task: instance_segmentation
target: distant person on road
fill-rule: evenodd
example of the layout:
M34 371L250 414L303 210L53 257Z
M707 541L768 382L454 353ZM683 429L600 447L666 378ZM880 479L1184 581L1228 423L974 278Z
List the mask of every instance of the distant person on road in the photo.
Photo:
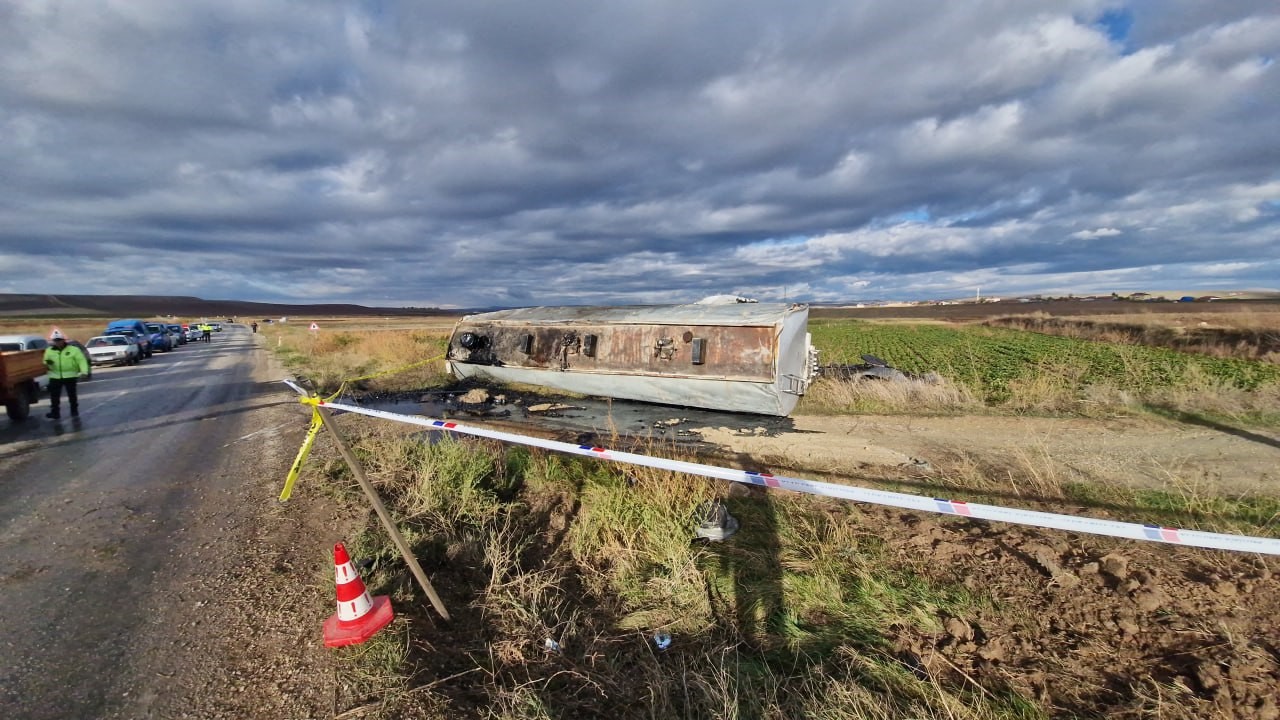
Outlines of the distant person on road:
M199 327L202 333L202 341L207 342L211 342L212 332L212 326L207 323L201 323Z
M66 337L60 330L54 330L50 336L52 344L45 352L43 360L48 370L51 411L45 416L55 420L60 418L60 402L63 389L66 389L71 417L79 417L77 386L78 379L89 373L89 363L83 352L76 346L68 345Z
M258 324L256 321L251 323L252 332L256 334L258 330Z

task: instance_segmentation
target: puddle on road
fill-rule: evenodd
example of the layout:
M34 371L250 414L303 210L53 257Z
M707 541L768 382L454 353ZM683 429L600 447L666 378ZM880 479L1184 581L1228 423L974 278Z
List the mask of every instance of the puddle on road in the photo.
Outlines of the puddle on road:
M604 444L616 435L631 440L658 440L679 445L708 447L696 428L725 428L740 434L776 436L792 431L792 419L616 400L519 393L501 389L472 387L467 389L436 391L391 397L371 397L346 401L382 411L502 427L517 432L524 430L566 441L580 442L595 439Z

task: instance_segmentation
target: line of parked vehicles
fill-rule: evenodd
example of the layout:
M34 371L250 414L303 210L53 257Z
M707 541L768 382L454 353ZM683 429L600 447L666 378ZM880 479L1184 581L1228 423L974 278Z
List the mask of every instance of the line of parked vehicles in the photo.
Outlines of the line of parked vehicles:
M92 367L103 365L135 365L158 352L169 352L184 344L201 339L202 333L198 323L182 324L132 319L110 321L101 335L95 336L83 344L69 339L68 344L78 346L90 362L90 373L83 379L92 380ZM25 419L29 405L38 401L39 394L48 390L48 381L41 358L50 341L39 335L0 335L0 400L5 406L8 415L15 420ZM222 323L209 322L214 332L222 332Z
M89 339L84 348L91 365L133 365L153 356L155 352L169 352L184 344L201 339L202 333L197 323L183 324L126 319L113 321L108 324L103 334ZM222 332L221 323L206 323L212 326L215 332Z

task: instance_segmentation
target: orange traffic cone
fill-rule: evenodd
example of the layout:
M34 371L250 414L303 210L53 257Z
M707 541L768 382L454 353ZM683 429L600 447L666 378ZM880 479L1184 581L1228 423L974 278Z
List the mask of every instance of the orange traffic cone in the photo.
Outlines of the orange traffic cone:
M326 620L323 627L324 644L329 648L363 643L388 624L395 616L388 596L370 597L363 582L351 562L345 546L338 542L334 548L334 557L336 581L337 612Z

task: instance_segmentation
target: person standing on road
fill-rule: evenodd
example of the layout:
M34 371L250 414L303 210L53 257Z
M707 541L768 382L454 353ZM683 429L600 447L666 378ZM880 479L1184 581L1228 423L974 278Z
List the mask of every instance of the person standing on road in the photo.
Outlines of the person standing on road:
M52 344L45 352L43 360L48 369L51 412L45 416L52 419L60 419L60 402L63 389L66 389L71 417L79 417L77 386L77 379L89 373L89 363L83 352L78 347L69 345L61 330L54 330L50 336Z
M202 341L207 342L211 342L212 326L207 323L201 323L199 327L202 333Z
M255 322L251 323L252 331L255 335L257 333L258 329L258 324L255 320Z

